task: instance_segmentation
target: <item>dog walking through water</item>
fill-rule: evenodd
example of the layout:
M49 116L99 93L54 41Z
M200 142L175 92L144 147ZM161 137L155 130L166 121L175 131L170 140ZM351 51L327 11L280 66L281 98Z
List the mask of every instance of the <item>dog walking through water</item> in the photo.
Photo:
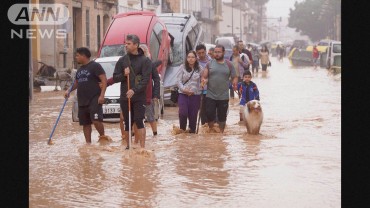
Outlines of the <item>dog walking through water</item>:
M259 101L257 100L250 100L252 101L247 102L243 110L243 117L247 130L248 134L251 134L255 135L259 134L260 130L263 120L263 113L261 105Z
M262 110L259 100L260 100L259 91L256 84L250 80L253 78L251 72L248 70L243 73L243 81L238 83L237 89L239 94L241 95L240 104L240 121L246 125L248 133L253 134L258 134L261 126L263 117Z

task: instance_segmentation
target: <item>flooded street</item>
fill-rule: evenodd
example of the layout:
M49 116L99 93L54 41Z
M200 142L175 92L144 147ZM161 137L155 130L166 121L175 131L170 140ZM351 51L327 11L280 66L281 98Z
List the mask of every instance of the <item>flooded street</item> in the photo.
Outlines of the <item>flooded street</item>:
M272 58L272 65L264 78L261 73L252 78L259 88L261 103L264 114L260 135L248 135L244 126L239 125L239 99L230 100L230 105L225 134L206 133L200 129L198 135L190 134L171 135L173 125L179 125L177 107L165 107L163 118L158 121L158 135L154 137L149 124L146 124L147 133L146 148L153 151L149 158L123 149L126 145L121 145L121 137L118 123L104 123L106 135L112 136L113 142L106 146L99 145L97 131L93 128L92 145L86 145L81 126L71 120L72 98L68 101L53 136L54 145L47 145L48 139L64 101L63 92L42 92L34 93L34 98L29 105L29 207L206 207L341 207L341 81L322 68L315 70L311 67L301 68L292 68L287 59L279 63L276 58Z

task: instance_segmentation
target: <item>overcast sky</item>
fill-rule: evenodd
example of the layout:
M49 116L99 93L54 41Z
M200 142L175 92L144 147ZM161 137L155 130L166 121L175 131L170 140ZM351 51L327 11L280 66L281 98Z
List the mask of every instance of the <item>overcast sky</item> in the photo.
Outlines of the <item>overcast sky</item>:
M294 5L295 1L301 2L305 0L269 0L267 4L266 3L267 13L267 17L289 17L289 8L290 8L294 9Z

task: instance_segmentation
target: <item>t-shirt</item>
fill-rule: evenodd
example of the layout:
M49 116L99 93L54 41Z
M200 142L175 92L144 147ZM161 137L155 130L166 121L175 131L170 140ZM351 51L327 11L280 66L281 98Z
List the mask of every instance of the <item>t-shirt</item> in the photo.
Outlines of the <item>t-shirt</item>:
M93 61L91 61L87 64L82 66L77 70L75 78L76 79L78 84L77 87L77 91L78 105L81 106L88 106L90 102L90 100L96 96L99 96L101 92L101 89L99 85L100 80L98 75L105 74L104 70L100 64Z
M198 59L199 65L202 66L203 70L204 69L207 63L211 60L213 59L207 55L206 56L206 60L203 61L203 60ZM207 92L207 85L204 85L203 90L203 94L206 94Z
M318 49L313 49L313 54L312 52L313 58L319 58L319 53Z
M208 67L208 74L207 93L206 97L208 97L215 100L228 100L229 98L229 84L230 78L232 78L236 76L236 71L233 65L231 64L230 63L231 70L230 70L228 65L225 60L222 64L219 63L214 59L209 62Z

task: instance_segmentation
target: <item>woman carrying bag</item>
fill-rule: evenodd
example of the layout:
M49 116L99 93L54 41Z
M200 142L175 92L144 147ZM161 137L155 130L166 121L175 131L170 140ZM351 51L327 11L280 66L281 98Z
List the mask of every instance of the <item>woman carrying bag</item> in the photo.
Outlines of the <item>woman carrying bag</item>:
M190 130L189 133L196 133L196 124L198 112L200 106L201 92L200 81L201 75L203 68L199 64L196 53L195 51L189 51L186 58L185 63L180 66L179 73L177 79L177 83L179 94L178 99L179 113L179 117L180 129L185 132L187 124L187 120L189 120L189 126Z

